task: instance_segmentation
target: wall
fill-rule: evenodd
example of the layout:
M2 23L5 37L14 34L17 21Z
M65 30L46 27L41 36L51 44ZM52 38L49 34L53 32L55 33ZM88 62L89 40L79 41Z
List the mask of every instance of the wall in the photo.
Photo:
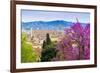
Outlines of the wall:
M11 73L9 72L10 66L10 0L0 0L0 73ZM100 32L99 34L100 29L99 27L100 27L99 23L100 24L99 18L100 20L100 1L98 0L33 0L36 1L40 1L55 2L62 3L81 4L97 5L98 7L98 16L97 14L98 19L98 28L97 26L98 30L98 67L96 68L92 68L78 69L63 70L50 71L33 72L35 73L52 73L50 72L54 73L52 72L57 73L88 73L86 72L91 73L99 73L100 71L100 63L99 65L100 61L100 56L99 58L100 52L100 47L99 42L100 44L100 40L99 36L100 38ZM32 72L30 72L32 73L34 73Z

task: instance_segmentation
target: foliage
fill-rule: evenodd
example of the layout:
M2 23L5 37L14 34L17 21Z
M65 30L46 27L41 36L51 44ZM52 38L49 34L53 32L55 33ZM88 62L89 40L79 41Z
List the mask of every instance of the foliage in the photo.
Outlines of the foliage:
M43 62L47 61L51 61L55 56L56 58L57 50L54 48L47 48L49 49L45 49L42 51L42 55L41 60Z
M47 45L51 44L51 40L48 32L46 35L46 43Z
M78 22L74 24L73 25L71 28L66 28L65 31L65 35L62 40L58 43L57 48L59 51L59 52L56 58L58 60L79 60L86 59L90 59L90 24L88 24L84 27Z
M42 47L44 49L46 49L46 43L44 39Z
M21 46L21 62L23 63L32 62L36 62L38 57L34 50L33 51L32 44L31 43L27 43L26 34L24 33L22 33L21 42L22 43Z
M41 55L41 60L42 62L47 61L51 61L54 56L55 58L57 51L54 44L51 40L48 33L47 32L46 38L47 39L43 41L43 44L42 49L43 47Z

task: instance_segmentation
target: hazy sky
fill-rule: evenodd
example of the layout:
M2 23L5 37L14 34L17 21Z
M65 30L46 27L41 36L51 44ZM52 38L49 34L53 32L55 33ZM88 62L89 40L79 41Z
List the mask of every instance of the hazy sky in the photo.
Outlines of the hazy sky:
M39 21L48 21L59 20L63 20L67 21L76 22L77 21L76 18L78 18L79 22L84 23L89 23L90 21L90 13L86 13L86 12L84 13L80 12L82 13L78 12L74 12L60 11L47 11L33 10L21 10L22 20L22 22L26 22Z

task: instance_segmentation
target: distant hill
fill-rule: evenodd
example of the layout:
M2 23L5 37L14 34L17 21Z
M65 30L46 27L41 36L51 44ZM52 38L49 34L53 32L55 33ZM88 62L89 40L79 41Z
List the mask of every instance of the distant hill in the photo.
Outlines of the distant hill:
M73 22L69 22L62 20L57 20L53 21L40 21L26 22L22 22L22 29L25 30L31 30L29 29L38 30L63 30L64 28L68 28L73 25ZM84 24L83 22L82 25Z

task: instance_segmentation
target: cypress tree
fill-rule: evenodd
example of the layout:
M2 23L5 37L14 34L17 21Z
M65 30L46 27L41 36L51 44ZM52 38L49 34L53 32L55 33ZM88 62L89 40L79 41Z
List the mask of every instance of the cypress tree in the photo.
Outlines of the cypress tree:
M51 44L51 40L48 32L46 35L46 43L47 45Z
M44 39L43 43L42 48L45 49L46 43Z

